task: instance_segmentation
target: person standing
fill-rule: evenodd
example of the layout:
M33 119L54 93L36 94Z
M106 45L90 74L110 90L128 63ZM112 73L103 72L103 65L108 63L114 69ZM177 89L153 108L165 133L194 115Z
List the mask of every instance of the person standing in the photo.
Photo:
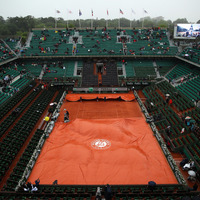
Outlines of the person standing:
M107 184L105 188L105 199L107 200L111 200L112 198L112 190L109 184Z

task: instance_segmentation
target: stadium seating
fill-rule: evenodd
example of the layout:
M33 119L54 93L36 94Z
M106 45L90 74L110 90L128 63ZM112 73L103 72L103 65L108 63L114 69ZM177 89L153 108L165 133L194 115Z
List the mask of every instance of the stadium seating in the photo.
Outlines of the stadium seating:
M168 61L164 60L156 60L156 64L158 69L161 76L163 76L169 71L176 65L176 62L174 61L166 60Z
M136 76L135 75L134 66L134 62L132 61L127 61L125 65L126 75L127 78L132 77Z
M183 94L179 92L172 86L167 82L165 81L163 82L162 82L158 84L157 85L158 88L162 91L163 95L169 94L171 99L173 100L173 102L174 106L178 109L176 110L182 111L186 110L190 108L194 107L194 106L193 102L189 99L187 95L183 95L184 93Z
M187 79L185 78L189 79L195 77L199 75L199 69L194 69L194 67L193 67L189 64L182 63L177 65L167 74L166 78L169 79L173 80L174 79L178 79L182 78Z
M156 190L152 191L148 189L147 185L132 185L128 186L118 185L111 186L114 199L121 199L139 200L144 199L142 200L153 199L157 200L164 199L181 199L186 196L192 198L200 194L197 192L188 192L185 187L186 186L180 185L157 185ZM24 199L56 199L85 199L90 200L96 193L97 186L78 186L64 185L60 186L52 185L40 185L38 191L33 193L25 192L22 190L16 194L12 193L3 192L0 194L2 198L7 197L14 200L19 198ZM104 195L104 185L99 185L102 189L102 195Z
M32 39L29 47L26 48L22 54L24 56L40 56L77 55L121 55L125 54L130 55L162 55L160 54L169 55L174 55L177 51L177 47L170 47L168 39L166 35L166 30L161 30L157 31L153 30L152 33L149 29L137 30L121 30L122 32L131 38L129 42L127 42L125 46L116 38L122 33L118 30L85 30L80 30L79 33L80 41L76 45L74 49L73 44L72 38L76 31L68 30L60 30L56 31L52 30L34 30ZM126 45L127 53L123 52Z
M155 120L154 122L158 129L165 139L170 141L171 147L174 151L178 152L182 152L190 159L194 160L196 168L200 170L200 157L199 150L198 145L199 147L199 141L196 136L192 133L191 128L184 123L185 117L182 120L174 111L165 101L165 95L170 93L170 97L173 101L173 106L177 106L177 110L186 111L189 109L194 108L194 104L187 97L186 98L167 82L161 82L155 86L162 92L162 95L155 90L157 88L150 86L146 87L143 92L147 98L145 104L147 109L150 114ZM193 119L199 123L200 116L196 113L198 113L195 109L184 114L184 116L189 116ZM168 134L166 130L169 125L171 132ZM182 131L183 127L185 129L183 133ZM189 152L188 155L184 152ZM150 104L153 103L153 106ZM159 118L157 117L159 114Z
M19 105L18 106L18 110L19 108L18 112L14 112L14 109L13 112L1 123L0 132L1 134L0 135L1 137L4 133L9 127L9 126L13 124L14 122L25 109L31 102L39 93L41 89L41 87L40 85L37 89L36 87L36 91L32 91L32 93Z
M23 98L32 88L33 87L34 87L36 83L34 81L30 81L23 87L25 88L23 88L13 95L12 98L11 98L4 103L0 105L0 119L2 119L4 115L8 112Z
M72 44L70 44L68 43L70 35L72 34L71 31L61 30L63 31L58 30L58 31L51 30L47 30L39 31L35 30L34 32L33 30L33 36L30 45L30 47L28 47L22 52L22 56L30 56L34 55L35 56L39 56L66 55L72 55Z
M200 99L200 93L199 95L200 87L200 78L198 75L198 77L188 81L187 82L180 85L176 87L176 88L188 97L194 102Z
M133 55L158 55L162 54L169 55L173 55L177 53L177 48L175 47L171 47L169 46L169 42L166 35L166 31L165 30L161 30L155 31L157 30L143 29L142 30L138 29L140 30L136 30L130 31L126 30L128 35L129 34L131 35L132 43L127 43L128 50L128 54Z
M147 78L152 79L150 78L155 78L156 76L155 70L153 66L153 62L150 60L151 61L146 60L148 61L134 61L133 66L134 66L135 76L139 78Z
M23 78L23 77L19 79L8 86L4 87L5 88L1 91L3 92L0 92L0 104L1 104L6 101L14 95L12 94L14 94L20 90L21 90L21 88L25 86L29 81L30 83L29 79Z
M37 130L33 136L27 147L24 152L17 164L12 173L9 179L8 180L4 190L14 190L16 187L23 174L26 167L35 149L40 139L40 138L44 132L44 130L37 129Z
M3 40L0 40L0 62L10 59L16 56L14 53L9 47Z
M20 40L20 38L15 39L17 38L7 38L5 39L4 40L4 41L10 48L11 49L17 54L19 53L19 47L17 47L17 45Z
M0 73L1 80L2 79L7 75L9 75L13 77L14 78L20 74L21 73L17 70L11 69L13 68L10 69L6 68L8 69L4 69L4 71Z
M31 132L37 122L45 109L49 103L55 92L56 91L44 90L41 94L33 103L20 119L6 136L1 143L1 149L2 155L0 159L1 160L0 165L2 175L3 174L8 170L9 166L12 162L21 148L27 138ZM39 89L37 89L33 92L40 92L40 87L39 85Z
M199 43L198 45L192 48L187 48L182 51L180 55L180 56L184 58L192 61L199 64L200 62L200 50Z
M195 166L200 170L200 133L185 124L183 117L190 116L198 125L200 121L200 110L195 105L199 98L200 84L200 70L173 57L177 54L177 47L171 46L165 30L157 29L130 29L120 30L116 29L100 30L79 29L79 43L73 43L73 37L78 31L62 29L64 30L32 30L33 35L30 42L21 53L21 58L2 68L6 71L0 73L1 80L7 75L17 79L21 71L25 70L26 75L7 86L6 92L0 92L0 117L1 121L0 132L1 141L0 146L0 179L3 179L11 166L14 168L0 193L0 199L72 199L93 199L96 194L97 185L40 185L36 193L24 192L23 185L16 193L15 190L19 183L38 143L45 131L41 129L32 132L38 122L51 101L58 103L64 90L70 90L75 86L89 87L102 86L108 87L119 86L118 77L123 78L123 86L141 88L144 104L159 132L165 141L169 141L169 148L174 152L178 152L195 161ZM199 192L188 192L187 187L181 184L157 184L156 190L152 191L148 189L147 185L112 185L113 197L118 200L155 199L181 199L187 196L192 198L198 196ZM0 62L14 57L13 51L17 41L6 40L0 42ZM106 72L101 74L101 86L94 62L106 62ZM181 55L193 52L193 57L187 58L194 62L199 63L199 49L188 49L183 51ZM175 85L169 83L162 78L157 82L157 71L166 79L177 81ZM125 67L126 77L118 75L117 67L121 69L123 65ZM42 90L39 83L44 82L52 86L49 90ZM169 94L173 102L171 106L166 102L165 94ZM119 40L120 33L130 39L124 43ZM11 111L15 107L21 108L16 116ZM22 147L26 149L18 160L19 153ZM55 106L47 111L51 113L55 112ZM172 133L168 134L166 130L169 125ZM36 79L41 76L41 80L34 81L29 79ZM182 76L185 80L180 83ZM15 159L18 163L13 166ZM126 60L122 66L122 59ZM18 92L13 92L16 87ZM57 87L58 93L53 87ZM31 56L42 56L36 58ZM181 132L184 127L184 133ZM32 138L28 137L33 134Z

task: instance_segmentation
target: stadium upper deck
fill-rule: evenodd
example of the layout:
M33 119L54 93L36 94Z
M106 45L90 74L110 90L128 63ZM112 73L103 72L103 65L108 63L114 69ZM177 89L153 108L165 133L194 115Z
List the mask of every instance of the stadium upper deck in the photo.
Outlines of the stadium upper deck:
M74 55L78 56L85 55L138 55L175 55L177 52L177 47L170 46L168 38L165 30L157 29L146 29L120 30L114 29L110 30L104 29L88 30L90 29L76 30L65 30L54 31L56 30L34 30L32 36L30 44L31 45L27 44L27 46L22 53L22 56L70 56Z

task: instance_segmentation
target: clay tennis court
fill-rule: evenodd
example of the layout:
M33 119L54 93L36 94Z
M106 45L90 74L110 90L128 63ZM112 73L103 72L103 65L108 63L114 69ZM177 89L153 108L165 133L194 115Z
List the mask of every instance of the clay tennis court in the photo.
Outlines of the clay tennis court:
M151 179L159 184L177 184L177 181L165 157L150 128L142 114L137 101L133 101L133 95L124 101L113 100L116 96L105 101L101 100L85 101L80 102L71 95L65 98L71 98L70 102L66 101L62 106L60 116L50 136L46 141L39 157L33 169L28 181L34 182L38 177L42 184L52 184L54 180L58 180L58 184L71 184L79 185L84 184L88 185L115 184L119 185L138 184L147 184ZM65 109L69 110L70 116L70 123L63 123ZM91 96L86 98L94 99L91 93Z

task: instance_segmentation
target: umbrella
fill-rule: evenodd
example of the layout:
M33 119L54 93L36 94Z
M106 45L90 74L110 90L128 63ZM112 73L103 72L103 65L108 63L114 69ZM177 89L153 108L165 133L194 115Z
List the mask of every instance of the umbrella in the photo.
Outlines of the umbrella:
M195 123L195 120L191 119L193 120L190 120L191 123Z
M171 96L169 95L171 94L166 94L167 97Z
M190 118L192 117L188 116L184 119L192 119Z
M189 170L188 173L191 177L196 177L196 175L195 171L191 170Z

